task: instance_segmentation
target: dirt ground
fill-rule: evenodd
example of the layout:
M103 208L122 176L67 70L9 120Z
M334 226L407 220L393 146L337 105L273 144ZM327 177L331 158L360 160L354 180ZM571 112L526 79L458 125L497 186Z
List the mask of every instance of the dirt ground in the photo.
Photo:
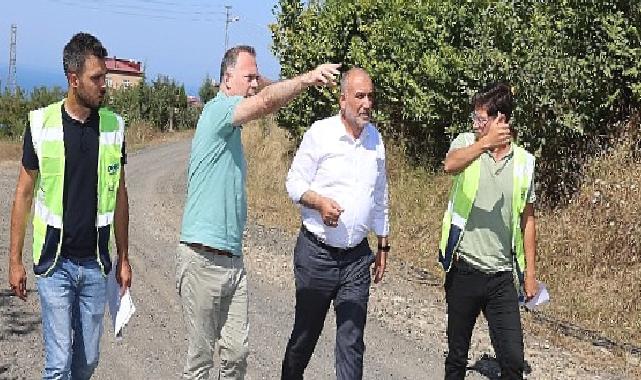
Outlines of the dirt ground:
M94 379L176 379L180 374L186 347L182 315L174 280L174 257L185 194L185 173L190 141L184 140L146 148L130 155L127 167L127 180L130 197L130 253L134 274L132 292L137 310L121 341L114 340L112 329L107 325L102 340L101 362ZM419 271L392 259L384 283L372 287L366 337L365 379L443 379L443 362L446 348L445 331L445 310L440 283ZM248 379L278 379L283 352L293 321L293 278L291 258L295 236L288 232L263 226L250 220L246 233L245 260L250 280L250 353ZM8 286L0 286L0 379L34 379L39 377L43 363L43 354L38 296L32 273L29 275L29 298L25 304L9 294ZM578 342L574 349L561 348L550 341L526 331L526 357L530 379L632 379L639 362L628 361L627 366L615 365L611 353ZM15 160L0 163L0 250L3 254L0 269L0 285L6 285L10 206L19 165ZM471 350L468 379L498 378L498 371L484 322L480 320L475 331ZM333 377L333 348L335 325L331 312L307 373L307 379L329 379ZM31 268L30 249L24 253L26 266Z

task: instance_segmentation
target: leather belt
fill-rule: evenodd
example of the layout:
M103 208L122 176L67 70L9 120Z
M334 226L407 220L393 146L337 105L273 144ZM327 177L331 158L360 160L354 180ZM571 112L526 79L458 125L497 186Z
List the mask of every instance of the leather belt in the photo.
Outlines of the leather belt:
M180 241L180 243L190 247L190 248L215 255L231 258L235 257L236 256L227 251L221 250L197 243L191 243L183 241Z
M343 248L339 247L335 247L328 245L323 242L315 235L311 232L303 225L301 225L301 230L304 235L311 241L316 245L331 253L340 254L346 254L355 250L359 248L364 245L368 245L367 238L365 238L358 244L352 247Z

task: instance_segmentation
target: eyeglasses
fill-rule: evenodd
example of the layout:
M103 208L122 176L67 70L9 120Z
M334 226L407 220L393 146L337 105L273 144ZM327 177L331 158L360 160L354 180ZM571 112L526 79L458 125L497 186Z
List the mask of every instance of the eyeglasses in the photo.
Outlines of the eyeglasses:
M483 126L487 124L489 122L489 118L482 118L478 116L475 112L472 112L470 115L470 119L471 119L474 125L479 125Z

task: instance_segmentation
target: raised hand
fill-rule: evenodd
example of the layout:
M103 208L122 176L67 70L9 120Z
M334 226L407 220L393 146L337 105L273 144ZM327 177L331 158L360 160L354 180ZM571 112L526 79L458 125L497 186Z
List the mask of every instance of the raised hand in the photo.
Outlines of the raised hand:
M499 112L496 118L493 119L490 123L487 135L483 137L485 143L488 149L492 149L498 147L506 145L510 142L512 137L509 124L505 120L505 116Z
M315 68L315 69L304 74L303 79L304 83L308 86L332 86L336 85L335 79L340 73L337 69L342 65L338 64L321 64Z

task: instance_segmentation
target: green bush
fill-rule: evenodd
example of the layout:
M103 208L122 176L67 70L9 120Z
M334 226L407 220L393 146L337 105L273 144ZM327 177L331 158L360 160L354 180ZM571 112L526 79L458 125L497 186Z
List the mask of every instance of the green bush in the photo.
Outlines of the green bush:
M14 93L10 92L7 88L0 96L0 137L12 139L19 139L23 134L25 129L28 124L28 114L30 110L36 109L64 98L64 93L60 87L54 87L50 89L45 87L40 87L34 88L28 97L22 89L18 87Z
M150 123L162 131L195 128L198 116L197 112L189 106L184 86L160 75L150 85L143 80L133 87L110 91L108 97L106 105L123 116L127 124L136 121L142 121Z
M188 104L186 93L183 85L164 77L159 77L148 85L144 80L131 87L108 91L105 105L123 116L127 125L133 122L138 121L149 123L162 131L195 128L199 114L199 110L192 107ZM21 88L17 88L14 94L7 90L0 94L0 137L12 139L17 139L22 136L28 123L28 112L65 98L66 94L60 87L49 88L42 86L31 89L31 93L27 95Z
M308 6L297 0L280 0L275 11L277 22L272 27L274 41L273 51L280 60L282 77L290 77L328 61L343 63L345 69L356 64L371 73L377 89L377 123L386 135L405 146L408 154L419 162L438 167L453 134L469 129L469 99L478 89L492 81L508 81L513 87L516 103L513 122L522 143L539 156L543 192L548 199L563 200L577 188L583 162L602 141L601 136L613 136L620 122L626 121L641 98L641 6L639 2L607 0L519 1L498 0L494 1L328 0ZM311 90L278 114L278 123L298 137L314 120L337 112L337 91Z
M215 86L215 82L207 74L200 86L198 94L203 105L207 103L208 101L216 96L219 90L217 86Z

